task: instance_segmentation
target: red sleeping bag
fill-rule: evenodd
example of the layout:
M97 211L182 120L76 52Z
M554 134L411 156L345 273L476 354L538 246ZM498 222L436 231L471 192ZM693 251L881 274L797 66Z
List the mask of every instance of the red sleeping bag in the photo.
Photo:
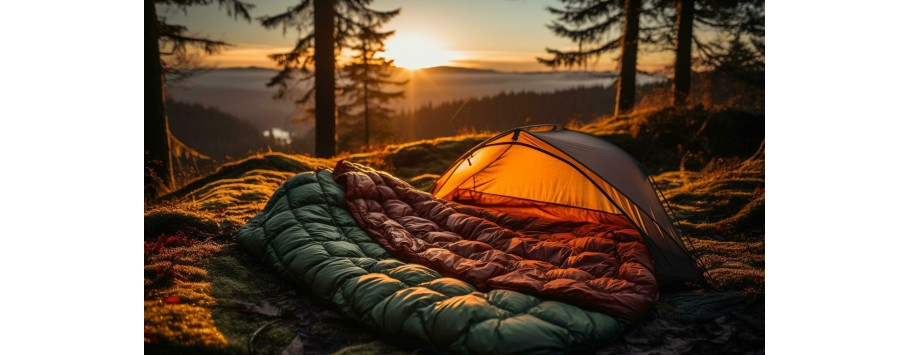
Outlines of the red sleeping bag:
M345 161L340 161L334 171L335 180L346 188L346 201L351 213L360 226L392 254L403 261L425 265L445 275L471 283L480 290L507 289L572 304L632 322L643 316L658 299L658 285L648 251L640 235L631 223L620 215L607 223L598 223L558 220L513 213L506 213L437 199L388 174Z

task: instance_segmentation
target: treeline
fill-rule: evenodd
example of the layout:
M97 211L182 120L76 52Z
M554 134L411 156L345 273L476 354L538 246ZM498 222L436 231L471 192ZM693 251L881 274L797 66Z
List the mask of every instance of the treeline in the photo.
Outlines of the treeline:
M218 161L228 160L232 158L244 157L252 153L266 150L271 146L278 146L275 142L265 136L251 124L237 117L211 107L207 107L200 104L177 101L169 98L167 104L170 131L178 139L198 152Z
M613 115L616 102L616 84L608 86L592 86L545 92L505 92L491 96L445 101L439 104L429 103L395 118L398 131L394 141L405 141L451 135L458 132L475 131L501 131L523 125L538 124L555 124L564 125L571 122L586 123L599 118ZM764 71L724 70L694 73L689 101L693 105L714 108L760 109L764 107ZM671 106L674 100L673 83L669 79L640 86L636 106L642 109L655 109Z
M587 121L612 111L615 98L615 86L592 86L575 88L546 93L521 91L517 92L506 92L486 97L446 101L440 104L427 104L398 118L398 127L412 127L412 137L398 137L398 139L421 139L452 135L453 133L467 130L486 131L499 131L523 125L542 123L565 124L572 120Z

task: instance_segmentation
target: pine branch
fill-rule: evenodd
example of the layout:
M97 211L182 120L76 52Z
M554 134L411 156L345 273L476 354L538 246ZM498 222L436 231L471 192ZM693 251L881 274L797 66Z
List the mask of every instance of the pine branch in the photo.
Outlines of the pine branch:
M170 50L165 49L161 51L162 56L172 55L181 52L185 52L188 46L198 47L207 54L214 54L225 48L233 45L223 41L212 40L204 37L195 37L186 35L187 29L185 26L168 24L164 18L159 18L159 38L166 46L170 45Z
M262 26L268 29L273 29L281 26L283 34L286 34L287 28L293 26L299 29L312 23L313 17L313 9L311 0L302 0L299 4L289 7L285 12L270 16L264 16L257 18Z
M572 51L562 51L550 48L545 50L554 57L548 59L537 57L538 62L553 68L560 67L571 67L584 64L592 57L596 57L605 53L619 48L621 44L621 39L617 39L610 41L599 47L586 50Z

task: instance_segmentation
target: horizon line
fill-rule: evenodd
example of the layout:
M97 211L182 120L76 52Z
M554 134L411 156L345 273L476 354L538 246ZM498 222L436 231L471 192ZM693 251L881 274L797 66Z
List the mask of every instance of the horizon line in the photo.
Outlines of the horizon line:
M582 70L570 68L564 69L538 70L530 70L526 71L518 70L503 70L488 68L472 67L452 65L442 65L417 69L408 69L403 67L393 66L393 68L410 72L437 69L453 69L469 71L509 74L525 74L548 73L558 72L567 73L602 73L615 74L619 72L615 70ZM276 67L269 67L254 65L243 66L241 65L235 65L233 66L225 66L195 69L203 71L208 70L260 70L279 71L280 69Z

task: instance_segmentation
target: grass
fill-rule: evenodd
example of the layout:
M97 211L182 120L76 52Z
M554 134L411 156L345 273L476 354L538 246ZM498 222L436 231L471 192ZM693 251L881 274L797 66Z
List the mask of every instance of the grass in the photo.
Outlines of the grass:
M258 212L279 185L295 173L333 166L338 159L347 159L386 170L427 191L438 177L459 156L491 135L480 133L393 145L376 151L324 159L278 153L260 154L222 166L211 174L195 180L164 197L163 202L147 206L145 216L145 340L148 353L282 353L395 354L427 350L425 345L412 340L384 337L319 304L252 259L234 243L236 230ZM759 114L732 110L717 112L697 108L689 111L664 110L575 126L581 130L607 138L643 161L655 174L655 181L672 205L681 225L720 292L664 294L649 316L599 353L605 354L654 351L679 352L753 352L764 348L764 157L758 137L742 137L744 147L730 148L722 128L733 125L738 116L752 126ZM679 129L686 134L656 134Z
M677 216L680 220L683 231L691 234L718 239L736 238L740 240L757 238L764 234L764 203L765 199L764 180L764 159L762 150L760 154L745 161L722 167L716 170L697 173L687 172L675 172L662 174L654 178L658 185L663 189Z

